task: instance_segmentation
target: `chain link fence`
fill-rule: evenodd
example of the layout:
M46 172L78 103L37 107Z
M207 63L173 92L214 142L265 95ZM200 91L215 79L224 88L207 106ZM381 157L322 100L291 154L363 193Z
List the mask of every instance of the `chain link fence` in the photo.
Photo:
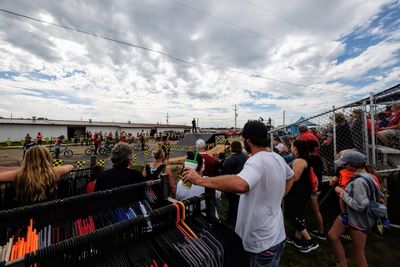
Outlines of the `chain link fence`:
M327 178L334 175L335 167L333 161L339 157L342 150L355 149L365 154L367 158L367 162L382 174L388 189L389 201L389 215L400 214L398 202L394 204L393 199L400 195L400 177L399 173L400 167L400 84L377 94L372 94L366 98L341 107L333 107L329 110L323 113L307 118L302 118L297 122L270 131L271 139L271 146L274 147L279 142L289 142L300 137L299 126L304 124L318 138L320 145L320 153L323 163L323 175ZM396 218L396 223L400 225L400 218Z

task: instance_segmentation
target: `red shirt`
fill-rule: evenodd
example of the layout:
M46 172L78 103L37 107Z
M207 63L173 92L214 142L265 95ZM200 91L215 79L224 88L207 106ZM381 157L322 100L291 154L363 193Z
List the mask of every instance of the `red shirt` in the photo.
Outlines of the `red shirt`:
M312 132L308 131L307 131L304 133L300 134L300 140L305 141L313 140L317 142L319 145L319 141L318 139Z
M211 177L220 175L219 174L218 169L218 162L215 158L208 154L201 154L204 160L204 165L205 163L203 174L205 176Z
M86 186L86 193L90 193L94 192L96 184L96 181L95 180L93 181L88 182L88 184Z
M398 124L400 120L400 112L397 112L391 119L389 122L389 126L394 126Z

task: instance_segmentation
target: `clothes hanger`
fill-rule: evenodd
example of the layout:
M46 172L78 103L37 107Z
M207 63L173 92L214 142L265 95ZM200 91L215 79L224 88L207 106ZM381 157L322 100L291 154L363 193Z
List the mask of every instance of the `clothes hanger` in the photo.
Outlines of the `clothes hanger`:
M185 210L186 208L183 202L178 201L176 204L180 205L181 209L181 213L180 224L192 237L197 238L197 236L184 221L185 219Z

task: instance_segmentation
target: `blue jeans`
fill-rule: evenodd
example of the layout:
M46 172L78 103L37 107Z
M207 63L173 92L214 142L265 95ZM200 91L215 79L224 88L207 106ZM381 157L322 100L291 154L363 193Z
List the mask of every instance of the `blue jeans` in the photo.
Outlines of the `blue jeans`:
M246 252L246 254L249 264L250 267L279 267L279 264L281 256L282 256L285 244L285 240L283 242L264 251L259 253L256 253Z

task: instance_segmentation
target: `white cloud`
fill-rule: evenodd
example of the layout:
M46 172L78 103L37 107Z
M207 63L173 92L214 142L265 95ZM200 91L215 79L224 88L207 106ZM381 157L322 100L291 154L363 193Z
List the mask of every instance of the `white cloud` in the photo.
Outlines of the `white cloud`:
M12 71L22 74L12 80L0 79L0 94L8 100L0 103L0 116L8 116L10 111L25 117L34 115L60 119L74 119L85 118L141 122L165 122L166 112L171 116L170 123L189 123L193 117L199 117L202 126L233 126L233 105L238 104L253 104L239 106L239 127L250 118L269 117L279 122L285 109L288 116L312 115L343 101L343 93L350 95L364 93L377 88L385 89L398 81L399 46L400 30L386 30L384 21L396 19L398 1L310 1L291 0L283 6L279 0L267 4L262 1L251 0L263 9L249 5L244 1L181 1L186 5L208 13L218 19L203 15L169 1L112 1L59 2L36 1L35 4L20 0L5 0L0 7L56 23L62 24L174 55L195 64L191 65L176 61L156 53L118 44L101 39L0 13L0 23L5 26L0 29L0 71ZM382 38L366 47L352 46L345 37L352 34L364 38ZM378 25L371 26L371 22L380 16L380 12L386 4L394 5ZM56 80L29 79L33 72L57 76ZM367 78L372 80L368 85L346 85L346 80L360 80ZM247 91L262 92L272 94L270 98L253 98ZM304 87L272 81L279 80L310 86ZM242 72L263 76L256 78L237 73ZM231 72L216 69L209 65L235 70ZM350 50L354 56L340 60ZM290 23L274 14L290 19ZM22 101L25 105L11 105Z

